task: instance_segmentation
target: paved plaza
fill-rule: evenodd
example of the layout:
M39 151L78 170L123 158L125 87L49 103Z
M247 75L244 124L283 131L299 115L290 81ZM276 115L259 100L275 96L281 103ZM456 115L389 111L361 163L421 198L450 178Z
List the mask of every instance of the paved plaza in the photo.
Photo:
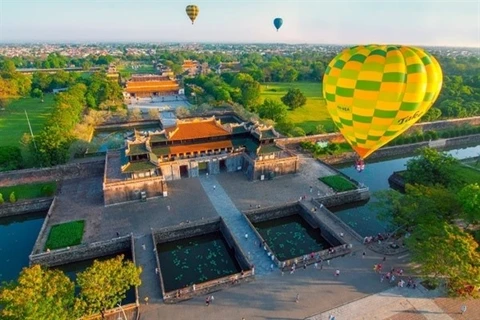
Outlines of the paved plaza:
M427 319L480 319L472 313L476 305L469 306L468 317L457 314L462 303L451 299L442 300L421 287L417 289L396 288L396 283L381 282L379 275L372 271L373 265L382 261L383 257L366 249L366 257L361 257L365 247L350 236L347 230L319 210L322 220L337 233L344 233L345 242L353 244L352 254L325 262L316 270L312 264L305 269L299 268L292 274L275 269L270 271L268 257L265 252L254 245L253 232L243 219L241 212L258 206L265 207L297 201L301 196L306 195L305 206L311 206L309 198L332 193L331 189L321 183L318 177L334 174L332 170L309 158L301 158L302 172L264 181L248 181L243 173L226 173L168 182L168 197L105 207L101 196L102 176L64 181L60 189L55 207L50 218L49 225L72 220L85 219L87 223L83 243L115 238L117 232L121 235L133 233L135 240L136 262L143 267L142 284L139 288L140 319L275 319L307 319L317 320L328 319L329 314L336 315L336 320L373 319L406 320ZM176 304L164 304L155 270L156 265L151 230L168 226L186 225L190 222L222 216L230 230L245 253L250 252L250 261L257 266L255 280L212 293L216 299L209 307L205 306L206 295ZM384 264L384 271L392 267L405 269L408 277L408 253L398 256L388 256ZM149 297L149 305L143 305L144 297ZM334 272L340 269L340 277L335 277ZM242 235L250 232L249 240Z

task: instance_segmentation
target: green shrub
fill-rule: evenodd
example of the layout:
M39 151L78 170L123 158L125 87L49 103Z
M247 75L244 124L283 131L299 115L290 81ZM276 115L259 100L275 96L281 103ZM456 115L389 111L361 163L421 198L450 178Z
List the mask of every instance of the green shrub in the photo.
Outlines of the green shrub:
M9 199L11 203L15 203L17 200L15 194L15 192L11 192L9 198Z
M63 248L80 244L83 237L85 221L83 220L79 220L77 221L73 221L52 226L45 247L49 249L56 249Z
M3 204L4 202L3 195L4 194L0 193L0 204Z
M46 196L53 196L55 192L55 187L52 185L44 185L41 189L42 193Z

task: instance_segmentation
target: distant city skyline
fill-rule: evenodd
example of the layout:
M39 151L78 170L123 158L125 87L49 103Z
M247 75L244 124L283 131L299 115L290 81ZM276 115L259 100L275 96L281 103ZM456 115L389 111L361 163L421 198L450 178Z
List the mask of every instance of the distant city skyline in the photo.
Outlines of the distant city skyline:
M107 0L0 0L0 43L46 42L51 43L67 42L72 43L91 42L174 42L261 43L366 44L371 43L437 46L480 47L480 0L425 1L351 0L324 1L320 0L275 1L263 0L187 1ZM189 4L199 5L200 11L193 27L185 12L185 7ZM280 16L284 21L282 28L276 33L272 20Z

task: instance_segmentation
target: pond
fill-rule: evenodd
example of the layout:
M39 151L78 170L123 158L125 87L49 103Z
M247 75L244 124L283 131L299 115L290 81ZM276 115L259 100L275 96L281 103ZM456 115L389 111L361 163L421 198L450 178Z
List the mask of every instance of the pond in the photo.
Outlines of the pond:
M255 227L272 251L280 261L284 261L290 259L333 247L326 239L322 237L320 230L312 228L299 214L294 214L289 216L263 221L254 223Z
M41 211L12 217L0 218L0 282L13 280L17 279L19 274L23 267L28 267L29 263L29 257L46 216L47 211Z
M389 230L387 224L377 219L376 211L372 208L372 204L377 200L373 194L377 191L390 189L388 181L389 176L395 171L405 170L407 161L413 157L406 157L396 159L366 163L365 170L359 173L353 166L344 167L336 167L343 173L349 176L359 182L368 186L372 194L370 201L364 202L360 205L341 206L328 208L357 232L362 237L375 235ZM477 146L453 149L446 152L458 159L464 159L480 155L480 145Z
M106 151L110 149L118 149L124 145L124 134L132 134L134 129L134 128L113 128L109 129L102 129L96 130L93 137L91 141L92 146L89 151L90 153L95 152L102 152ZM156 131L161 129L159 124L147 124L135 126L135 128L140 131Z
M234 274L240 272L241 268L235 257L234 252L228 245L220 231L203 235L187 238L165 243L157 244L157 250L160 262L163 281L164 289L167 292Z

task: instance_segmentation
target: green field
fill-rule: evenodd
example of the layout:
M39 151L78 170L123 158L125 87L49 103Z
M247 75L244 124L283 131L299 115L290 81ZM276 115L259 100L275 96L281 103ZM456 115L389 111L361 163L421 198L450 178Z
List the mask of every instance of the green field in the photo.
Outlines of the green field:
M340 192L354 190L356 189L356 186L341 175L335 175L331 176L327 176L318 179L330 187L336 192Z
M34 135L38 134L43 128L46 121L49 117L54 103L54 94L46 94L42 103L39 98L33 98L29 97L13 100L4 110L0 110L0 146L13 145L23 147L20 143L23 134L30 132L26 118L25 111L26 110L28 114Z
M3 196L4 201L8 203L11 192L14 192L17 200L28 199L42 197L52 197L56 190L56 182L47 182L45 183L29 184L19 185L7 187L0 187L0 192Z
M83 220L79 220L77 221L73 221L56 225L51 228L45 247L52 250L55 249L64 248L70 246L74 246L80 244L82 240L84 231L85 221Z
M315 127L321 123L325 128L329 132L333 130L334 125L326 108L325 101L322 96L322 85L318 82L295 82L293 83L268 83L262 84L262 94L261 92L262 101L266 98L272 99L280 101L281 97L285 95L289 88L299 88L307 98L306 105L288 113L288 119L294 122L296 126L300 127L307 133L314 131Z

